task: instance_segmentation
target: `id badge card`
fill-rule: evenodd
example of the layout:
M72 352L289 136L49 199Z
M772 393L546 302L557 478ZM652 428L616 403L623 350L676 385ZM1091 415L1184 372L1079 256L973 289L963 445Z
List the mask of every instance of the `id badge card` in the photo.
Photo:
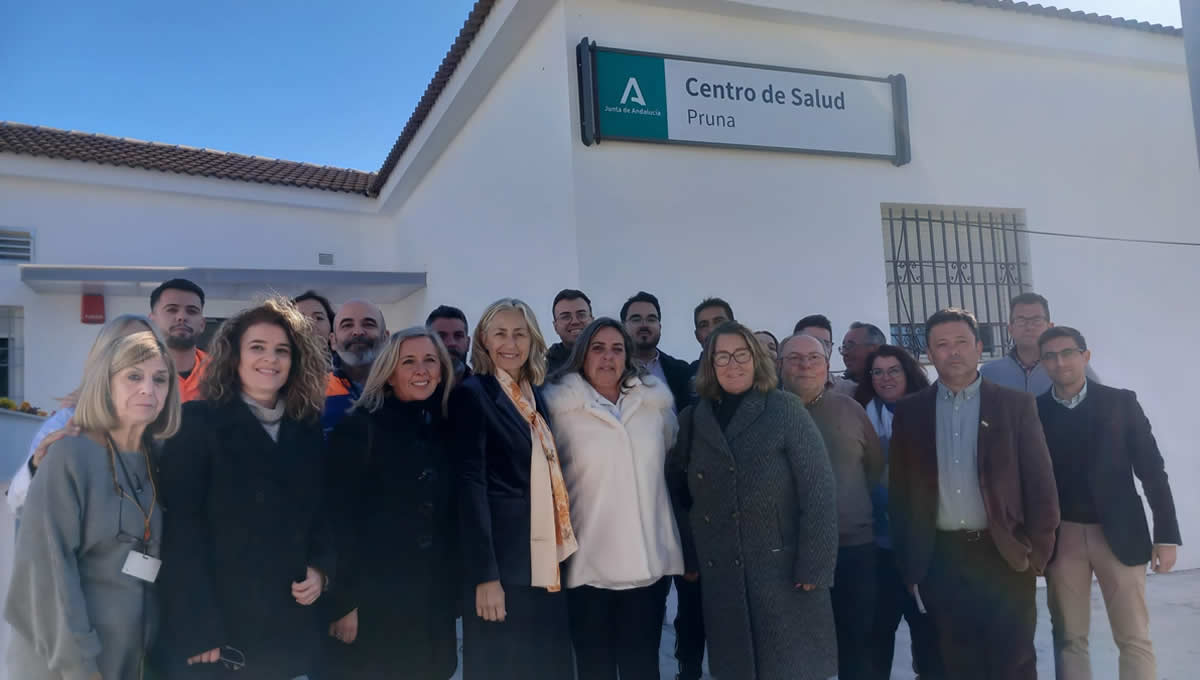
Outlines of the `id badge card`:
M121 572L149 583L154 583L156 579L161 566L161 560L136 550L130 550Z

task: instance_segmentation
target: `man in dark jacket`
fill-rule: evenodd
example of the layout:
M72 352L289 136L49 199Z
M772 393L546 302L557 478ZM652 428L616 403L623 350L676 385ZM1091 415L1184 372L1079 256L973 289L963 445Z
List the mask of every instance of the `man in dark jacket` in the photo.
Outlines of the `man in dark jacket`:
M693 370L687 363L660 351L658 347L661 337L661 309L658 299L652 294L642 291L627 300L621 308L620 317L623 325L634 341L634 357L638 365L667 384L674 397L676 413L680 412L694 401L694 391L692 386Z
M437 334L445 346L453 364L455 375L455 385L459 384L472 374L469 364L469 354L471 339L469 326L465 315L461 309L447 305L440 305L428 315L425 325Z
M546 354L548 374L552 375L567 363L576 340L582 332L593 321L591 302L586 294L577 289L563 289L555 297L552 305L553 325L561 341L549 347Z
M717 327L726 322L735 320L731 305L721 298L710 297L701 301L693 310L694 334L701 347L701 354L709 336ZM697 373L700 359L698 359L690 364L690 368L693 374Z
M1157 678L1145 596L1146 563L1160 574L1172 569L1181 539L1173 500L1163 460L1146 417L1133 392L1104 386L1087 379L1087 368L1091 355L1083 336L1073 328L1062 326L1047 329L1039 339L1039 359L1053 386L1036 400L1054 468L1062 514L1055 555L1046 572L1058 678L1066 680L1091 680L1088 646L1093 572L1104 594L1106 608L1118 651L1121 678ZM1154 517L1153 545L1142 502L1133 481L1139 478Z
M1059 503L1052 466L1033 396L997 386L980 377L977 368L982 349L974 316L958 308L939 311L925 322L928 353L938 371L938 383L896 403L890 451L890 517L895 554L904 582L935 621L948 677L988 680L1036 679L1035 627L1036 623L1036 579L1051 558L1059 519Z
M634 341L634 357L638 365L667 384L674 397L676 413L680 412L694 401L693 370L687 363L658 350L658 345L661 338L661 309L658 299L652 294L642 291L625 301L620 312L620 320ZM676 637L675 655L679 666L677 680L698 680L702 674L702 665L705 647L705 638L701 594L697 572L674 577L678 604L677 615L674 622Z

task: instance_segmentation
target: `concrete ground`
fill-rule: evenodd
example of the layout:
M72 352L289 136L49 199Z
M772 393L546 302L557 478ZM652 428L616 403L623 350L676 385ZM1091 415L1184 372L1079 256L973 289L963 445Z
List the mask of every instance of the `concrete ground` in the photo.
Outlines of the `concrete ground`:
M1150 575L1147 581L1152 636L1158 661L1158 679L1163 680L1193 680L1200 677L1200 569L1164 575ZM1090 643L1094 680L1117 680L1117 650L1113 641L1098 586L1093 585L1091 634ZM1039 678L1054 679L1053 659L1045 588L1038 588L1039 616L1036 640ZM662 679L672 680L677 668L673 657L674 635L672 624L675 608L673 590L668 605L660 654ZM897 634L897 647L892 675L893 680L909 680L913 679L907 627L902 623Z

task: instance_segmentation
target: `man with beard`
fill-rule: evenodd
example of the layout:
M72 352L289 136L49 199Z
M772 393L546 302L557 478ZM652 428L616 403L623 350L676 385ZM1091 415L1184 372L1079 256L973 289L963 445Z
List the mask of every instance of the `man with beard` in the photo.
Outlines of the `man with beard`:
M546 353L548 374L552 374L567 363L576 340L582 332L593 321L591 301L582 291L571 289L564 289L557 294L552 305L553 325L561 341L551 346Z
M360 396L381 342L387 336L386 325L381 311L377 305L365 300L351 300L342 304L335 315L331 341L333 349L333 368L327 384L325 405L322 416L323 429L327 435L347 413L351 406Z
M645 370L667 384L674 397L676 412L680 412L693 401L692 370L686 362L672 357L658 350L658 345L661 338L661 308L655 296L643 291L628 299L621 308L620 317L622 323L634 342L634 360ZM678 665L677 680L697 680L701 677L705 643L705 636L700 585L698 572L674 577L678 608L674 623L676 635L675 655Z
M165 340L179 378L180 400L185 402L201 398L200 386L207 354L196 347L197 343L206 326L203 310L205 299L204 291L196 284L186 279L178 278L164 282L153 291L150 298L151 312L149 317Z
M446 305L441 305L431 312L426 320L425 326L435 332L442 341L451 357L455 373L455 383L459 384L471 375L471 370L467 362L471 340L467 319L461 309Z

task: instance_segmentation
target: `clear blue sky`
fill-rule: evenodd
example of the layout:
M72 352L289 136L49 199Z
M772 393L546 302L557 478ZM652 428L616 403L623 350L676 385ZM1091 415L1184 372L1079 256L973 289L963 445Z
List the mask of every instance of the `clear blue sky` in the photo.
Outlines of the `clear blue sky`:
M377 170L472 7L474 0L321 0L306 2L275 0L134 0L37 2L16 0L6 4L0 24L0 119L367 170ZM1179 26L1178 0L1061 0L1058 5Z

